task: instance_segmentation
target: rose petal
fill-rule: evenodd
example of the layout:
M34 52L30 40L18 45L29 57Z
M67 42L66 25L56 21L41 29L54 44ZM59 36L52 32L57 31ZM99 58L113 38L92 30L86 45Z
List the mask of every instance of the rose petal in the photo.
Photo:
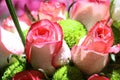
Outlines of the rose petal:
M109 55L107 54L103 54L90 50L86 50L79 46L74 46L72 49L72 53L71 51L72 55L72 59L74 64L82 71L86 74L91 74L100 72L106 65L109 59Z
M113 46L112 46L109 51L111 53L115 53L116 55L119 51L120 53L120 44L118 44Z
M52 64L54 67L58 67L65 64L69 63L69 60L71 60L71 54L70 49L66 43L64 40L61 48L59 52L60 53L58 53L54 55L52 60Z
M40 4L39 13L40 19L48 19L54 22L58 21L59 20L66 19L66 14L65 16L66 12L66 8L65 10L66 7L64 3L62 3L55 1L57 2L49 1L47 2L41 2Z
M89 50L93 50L101 53L108 53L108 52L110 48L113 44L114 40L114 36L113 35L112 30L108 24L107 26L107 21L105 21L107 20L96 23L90 31L89 31L87 36L83 43L80 45L86 48L85 49Z
M5 30L1 27L1 42L3 43L7 50L9 50L11 53L16 54L22 54L24 51L24 47L18 35L15 34ZM16 44L17 44L17 45L16 46Z

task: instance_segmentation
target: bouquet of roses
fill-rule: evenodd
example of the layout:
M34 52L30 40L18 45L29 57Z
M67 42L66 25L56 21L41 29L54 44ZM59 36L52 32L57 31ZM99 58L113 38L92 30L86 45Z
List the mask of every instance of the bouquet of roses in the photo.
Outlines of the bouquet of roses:
M26 0L22 5L18 4L19 8L18 10L14 5L19 3L15 0L11 1L12 0L5 0L8 8L11 15L1 20L0 29L0 76L2 80L119 80L120 78L120 38L120 13L119 15L120 9L120 0L111 0L113 1L107 0L64 0L36 0L34 1L30 0Z

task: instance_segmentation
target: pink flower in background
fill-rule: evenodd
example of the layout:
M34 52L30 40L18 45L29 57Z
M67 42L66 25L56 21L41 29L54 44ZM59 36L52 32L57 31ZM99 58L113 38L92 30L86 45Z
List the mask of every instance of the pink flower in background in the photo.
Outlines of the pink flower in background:
M94 24L98 21L106 19L107 20L109 18L110 14L109 15L110 0L77 0L70 9L70 13L68 14L70 14L70 18L73 19L77 20L84 24L88 31L89 30L90 30Z
M94 74L87 79L89 80L110 80L110 79L104 76L101 76L97 74Z
M100 72L106 65L108 61L109 51L113 44L114 38L112 31L110 27L110 26L107 25L107 21L102 21L100 22L99 22L93 26L93 27L88 33L88 34L82 43L77 45L78 46L74 46L72 49L72 59L75 64L84 72L88 74L91 74Z
M4 15L2 14L7 15L9 11L8 10L5 3L5 0L0 0L0 16Z
M13 21L11 17L7 17L9 18L5 18L2 22L2 27L6 30L11 32L14 33L18 34L18 33L15 26ZM22 30L23 31L30 27L32 23L28 18L25 13L24 15L23 15L18 18L20 26Z
M55 22L59 20L66 19L66 12L67 12L65 8L66 8L65 4L63 3L57 2L50 1L46 2L41 2L40 4L39 11L38 15L39 14L40 19L49 19L50 21L54 21Z
M12 0L12 2L17 13L18 16L19 14L19 16L23 14L24 12L25 14L25 11L24 6L27 5L31 12L33 10L38 10L40 2L45 0ZM5 2L5 0L1 0L0 3L0 13L1 11L0 16L4 16L3 15L5 16L10 14L9 13L7 6Z
M39 71L35 70L25 70L27 71L23 71L18 73L13 76L12 80L41 80L45 79L45 77L43 73Z
M49 1L58 2L65 3L66 7L67 10L68 8L71 4L72 4L73 0L51 0Z
M40 6L40 2L44 2L46 0L12 0L12 2L16 11L19 16L23 14L25 11L24 6L27 5L30 10L30 11L34 11L38 10L39 6ZM0 16L4 16L3 15L5 16L10 14L9 13L7 6L5 2L5 0L1 0L0 3L0 13L1 11ZM48 1L59 2L66 3L64 4L68 7L72 2L72 0L50 0Z
M50 74L54 72L56 67L58 67L64 64L68 63L68 58L71 58L70 51L69 47L67 45L63 40L63 34L61 26L55 22L52 22L48 20L44 19L45 20L41 20L33 24L32 25L28 33L26 41L26 54L28 61L29 62L30 62L33 67L37 69L41 68L45 70L46 72L46 73Z

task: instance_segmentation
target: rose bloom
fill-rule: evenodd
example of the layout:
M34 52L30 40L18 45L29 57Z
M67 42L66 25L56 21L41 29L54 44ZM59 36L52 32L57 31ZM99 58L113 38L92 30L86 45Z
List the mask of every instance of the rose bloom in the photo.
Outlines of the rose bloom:
M35 70L25 70L27 71L23 71L18 73L13 76L12 80L41 80L45 79L45 77L42 72Z
M47 74L52 74L55 70L55 68L59 67L64 64L68 63L70 61L67 59L71 59L70 50L68 46L64 40L63 39L63 34L61 26L57 23L56 22L52 22L46 19L42 19L44 20L41 20L33 24L32 25L29 31L28 32L27 38L26 41L26 48L25 50L28 62L32 64L31 65L36 69L37 69L41 68L44 69Z
M0 68L5 66L8 65L7 59L9 55L10 57L11 54L15 54L20 55L24 53L24 47L18 33L14 24L11 17L7 17L9 18L4 19L1 26L0 27L0 61L1 65L0 63ZM19 19L19 21L21 28L23 31L27 29L28 27L29 29L30 24L28 20L26 21L25 17L23 16L22 15Z
M74 46L72 49L71 54L72 52L72 59L76 66L78 66L81 70L82 71L87 74L91 74L100 72L106 65L109 59L109 49L110 51L112 44L113 46L114 38L112 31L112 28L111 30L110 26L107 25L107 21L101 21L97 23L93 26L93 27L88 33L88 34L83 41L82 43L81 40L79 44Z
M69 11L70 17L72 19L74 19L79 21L83 24L84 24L87 29L88 30L89 30L93 27L96 22L102 20L106 19L107 20L109 18L110 14L109 13L110 1L108 0L77 0L72 6L70 9L70 13Z
M66 8L66 5L64 3L58 2L49 1L47 2L41 2L40 5L38 13L41 20L42 19L49 19L51 21L55 22L59 20L66 19L66 12L67 12L65 8Z
M104 76L101 76L97 74L94 74L87 79L89 80L110 80L110 79Z
M34 11L27 12L27 17L30 19L27 21L31 21L33 23L40 20L45 19L47 19L51 21L56 22L63 19L66 19L67 10L66 9L65 10L66 6L64 3L58 2L48 1L44 1L46 2L40 2L40 4L38 10ZM30 9L26 7L28 11Z

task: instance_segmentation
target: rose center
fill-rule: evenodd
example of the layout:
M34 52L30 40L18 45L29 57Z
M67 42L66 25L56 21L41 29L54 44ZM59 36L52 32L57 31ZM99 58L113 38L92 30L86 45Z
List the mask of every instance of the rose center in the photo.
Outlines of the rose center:
M101 33L104 32L100 29L97 30L97 35L99 38L103 38L105 36Z
M106 29L98 28L96 32L97 36L98 37L103 39L107 39L105 38L109 37L109 31L108 31L106 27Z
M46 28L39 28L37 32L38 35L44 35L49 32Z

